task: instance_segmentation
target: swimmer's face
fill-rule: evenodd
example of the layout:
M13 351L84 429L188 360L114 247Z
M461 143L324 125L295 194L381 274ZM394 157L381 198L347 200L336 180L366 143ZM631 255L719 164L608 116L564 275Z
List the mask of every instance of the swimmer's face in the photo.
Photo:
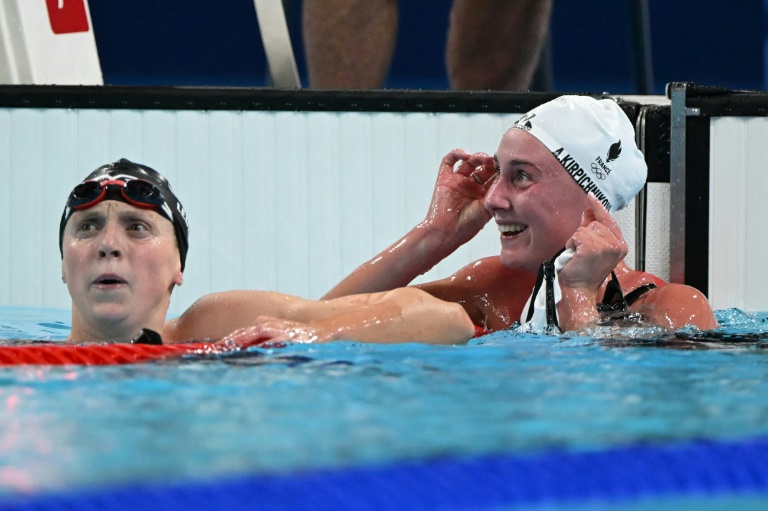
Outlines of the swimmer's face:
M66 224L63 240L62 273L73 302L73 328L76 321L81 328L91 332L108 331L111 325L117 331L136 331L145 327L158 329L164 322L173 286L181 284L182 275L178 249L172 222L150 209L140 209L119 201L106 200L86 210L75 212Z
M567 173L547 148L533 136L521 129L510 129L504 135L495 156L498 174L485 197L484 205L492 213L501 233L501 262L508 267L536 273L541 263L551 258L563 247L579 226L583 211L587 207L586 194Z

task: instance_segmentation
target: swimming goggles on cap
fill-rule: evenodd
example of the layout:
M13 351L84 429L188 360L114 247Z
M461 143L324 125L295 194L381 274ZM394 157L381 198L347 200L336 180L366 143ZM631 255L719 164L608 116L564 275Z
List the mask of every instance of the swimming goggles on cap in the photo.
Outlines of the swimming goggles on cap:
M74 188L68 199L67 206L77 211L88 209L108 198L109 195L115 194L119 191L119 196L113 197L136 207L148 209L159 209L165 217L172 221L174 220L169 207L160 189L148 181L136 179L99 180L91 180L81 183Z

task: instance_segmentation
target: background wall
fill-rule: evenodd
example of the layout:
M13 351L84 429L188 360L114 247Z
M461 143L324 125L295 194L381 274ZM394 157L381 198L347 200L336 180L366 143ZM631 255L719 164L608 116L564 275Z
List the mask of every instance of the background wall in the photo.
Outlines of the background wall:
M161 2L154 0L88 0L106 84L134 84L256 86L265 85L266 69L252 0ZM733 0L725 4L711 0L649 0L656 93L663 93L665 84L672 81L687 81L760 91L765 88L764 46L766 23L764 0ZM620 0L555 0L551 27L555 92L635 93L633 80L628 2ZM400 29L397 49L387 87L391 88L446 89L447 85L443 56L450 0L402 0L400 4ZM300 73L305 77L300 17L301 0L285 0Z
M768 204L764 199L768 190L768 175L765 171L764 156L765 141L768 137L768 119L764 117L722 117L711 121L711 132L709 236L709 300L715 308L736 307L748 310L768 311L768 297L765 286L768 281L768 268L765 264L766 241L765 232L765 222L768 217Z
M0 228L8 241L0 245L0 305L69 308L70 300L61 278L60 255L57 247L59 222L68 191L92 169L123 156L161 170L170 179L190 219L190 248L184 284L174 292L170 313L180 313L205 293L233 289L267 289L318 299L350 271L392 243L425 217L441 156L456 147L465 146L492 153L514 114L449 114L411 113L127 110L0 108L0 169L14 169L0 190ZM498 231L492 221L478 236L416 281L446 277L468 263L499 252ZM634 204L615 214L630 247L634 247ZM668 217L668 204L652 208L655 214ZM648 222L661 223L662 219L650 217ZM627 262L635 260L631 249Z

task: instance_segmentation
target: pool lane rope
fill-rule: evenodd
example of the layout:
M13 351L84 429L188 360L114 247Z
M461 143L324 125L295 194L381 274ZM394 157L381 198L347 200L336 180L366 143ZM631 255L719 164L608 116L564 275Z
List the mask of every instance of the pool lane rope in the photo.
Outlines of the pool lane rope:
M5 346L0 346L0 366L21 365L108 365L137 363L190 356L216 355L232 351L224 346L213 343L187 343L156 345L132 344L98 344L82 345L60 344L40 344Z
M236 343L228 341L163 343L161 336L156 332L145 328L129 343L70 344L62 342L41 342L0 346L0 366L27 365L105 365L128 364L186 357L214 356L238 352L252 346L273 347L283 347L284 343L272 342L267 339L257 339Z

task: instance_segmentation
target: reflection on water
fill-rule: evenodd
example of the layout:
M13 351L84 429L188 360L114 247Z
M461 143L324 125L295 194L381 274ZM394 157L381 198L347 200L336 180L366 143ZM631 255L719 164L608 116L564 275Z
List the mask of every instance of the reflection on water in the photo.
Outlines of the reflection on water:
M724 439L768 435L768 369L762 348L768 327L764 317L734 310L717 312L723 328L706 335L692 330L655 337L637 330L624 338L615 333L603 337L545 336L506 331L475 339L468 346L368 345L345 342L256 350L234 356L107 367L13 367L0 369L0 493L144 481L166 481L246 473L270 473L460 455L599 449L637 443L666 442L693 438ZM0 309L0 334L5 338L65 338L68 319L66 311ZM650 349L654 346L683 347L687 349Z

